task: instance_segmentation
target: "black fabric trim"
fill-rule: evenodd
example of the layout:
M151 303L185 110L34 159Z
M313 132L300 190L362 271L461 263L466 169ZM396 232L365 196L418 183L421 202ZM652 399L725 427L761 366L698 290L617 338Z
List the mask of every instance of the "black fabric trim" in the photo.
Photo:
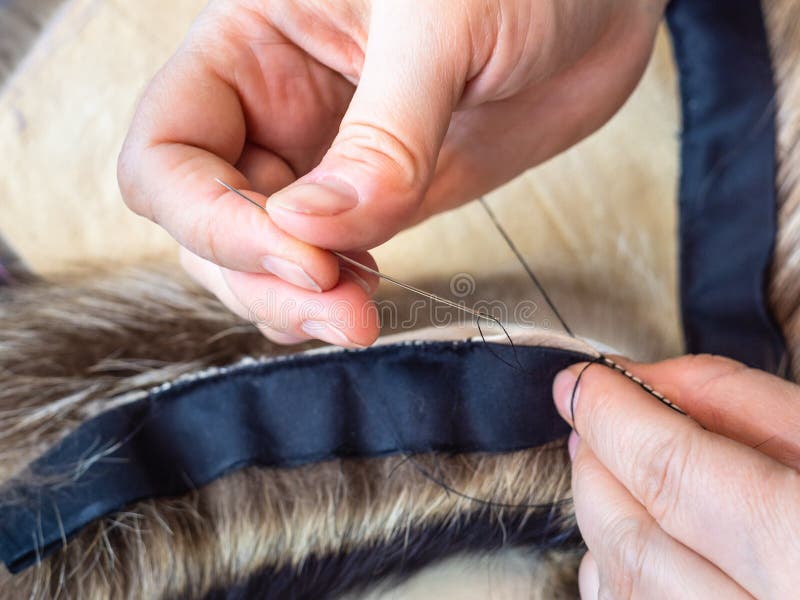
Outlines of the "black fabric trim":
M458 554L483 554L514 547L535 548L537 552L555 548L580 550L584 546L576 527L553 521L548 513L533 515L518 511L504 511L502 526L489 512L484 511L449 523L443 523L401 534L386 543L360 549L354 552L321 557L312 556L299 565L293 565L278 569L264 569L230 587L220 587L205 595L204 600L248 600L254 598L266 600L329 600L376 585L385 579L390 579L390 583L397 584L430 564ZM187 590L186 599L198 597L196 593Z
M559 349L464 342L431 342L320 354L306 354L236 368L155 391L145 399L108 411L85 423L32 465L33 473L46 479L60 478L60 484L9 488L0 495L0 548L0 558L15 573L61 546L64 533L69 537L89 523L140 499L180 495L248 465L291 467L339 457L370 457L419 452L507 452L539 446L568 435L569 429L552 406L551 387L555 375L567 366L592 357ZM104 451L106 455L83 468L89 458ZM69 476L77 470L81 473L74 481Z
M776 173L775 88L768 42L759 0L672 0L667 13L679 70L683 119L680 195L680 273L682 310L687 352L723 354L763 370L778 372L786 354L783 338L768 309L765 291L776 231Z

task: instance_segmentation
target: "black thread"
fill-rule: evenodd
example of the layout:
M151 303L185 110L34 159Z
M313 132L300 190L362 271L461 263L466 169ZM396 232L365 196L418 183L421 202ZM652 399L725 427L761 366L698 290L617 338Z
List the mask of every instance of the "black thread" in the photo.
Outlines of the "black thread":
M421 475L445 490L448 493L460 498L489 508L538 511L549 510L569 504L572 500L571 498L561 499L554 502L533 504L531 503L503 503L471 496L456 489L446 482L443 478L437 477L411 455L403 455Z
M582 368L577 377L571 393L570 402L570 417L573 429L577 435L580 435L577 428L575 417L575 405L578 387L583 376L589 367L602 361L602 355L589 362Z
M508 331L499 320L487 316L487 318L495 322L502 330L511 347L517 366L512 364L506 360L498 353L493 350L491 345L487 342L480 323L480 319L476 319L476 324L482 341L491 354L499 360L511 368L525 371L524 367L520 361L516 346Z
M533 270L484 198L480 196L479 201L490 218L495 228L509 247L564 329L572 338L577 339L571 329L563 318ZM601 353L580 372L578 381L588 366L597 363L602 364L611 369L618 372L637 385L649 395L655 398L661 403L682 415L688 414L642 380L625 369ZM577 386L577 382L572 394L571 406L574 402ZM575 422L572 414L573 428Z
M439 487L446 493L487 508L497 509L538 511L536 512L548 511L552 514L555 509L568 505L572 502L571 498L560 499L553 502L541 503L513 503L499 502L488 499L472 496L455 488L445 480L443 476L438 476L432 473L410 453L401 451L402 460L390 470L389 477L393 476L403 464L410 463L419 474ZM405 446L399 433L396 421L386 400L383 396L379 396L379 404L384 412L397 448L399 449ZM566 453L566 440L562 440L560 444L549 447L545 446L538 451L546 451L551 450ZM554 522L552 526L556 527L562 523ZM436 460L436 454L432 453L434 460ZM372 402L363 401L368 405Z
M563 318L538 278L516 245L484 198L480 196L479 201L490 218L499 234L503 237L508 247L512 251L547 304L558 320L561 325L569 336L575 338L574 333Z

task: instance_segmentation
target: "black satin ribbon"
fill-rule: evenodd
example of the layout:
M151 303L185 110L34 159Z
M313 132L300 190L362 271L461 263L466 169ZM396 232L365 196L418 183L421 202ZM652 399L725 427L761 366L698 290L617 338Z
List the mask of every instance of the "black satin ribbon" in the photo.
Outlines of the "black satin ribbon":
M767 305L766 289L776 232L776 163L775 88L768 41L759 0L672 0L667 13L679 71L683 119L680 194L680 276L682 313L687 352L723 354L765 371L778 372L784 362L785 344Z
M377 347L361 351L303 355L240 367L156 391L144 399L104 413L85 423L32 465L34 474L63 479L59 485L11 486L0 497L0 557L12 572L18 572L60 547L67 538L88 524L140 499L181 495L244 466L293 467L340 457L371 457L420 452L506 452L535 447L564 437L570 430L554 409L550 390L555 375L565 367L592 357L559 349L464 342L428 343ZM89 461L89 465L74 482L69 477Z

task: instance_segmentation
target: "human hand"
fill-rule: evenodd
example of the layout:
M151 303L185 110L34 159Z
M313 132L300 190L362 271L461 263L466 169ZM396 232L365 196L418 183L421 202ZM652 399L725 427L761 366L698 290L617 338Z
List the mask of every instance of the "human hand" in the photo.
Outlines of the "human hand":
M574 405L575 429L569 442L573 465L573 493L578 524L589 550L580 567L581 598L796 598L800 582L800 386L720 357L688 356L652 365L625 365L691 415L692 420L670 410L614 371L597 366L587 369L580 380ZM560 373L554 384L554 397L560 414L570 423L570 399L581 364Z
M367 345L377 336L377 317L367 309L377 281L365 273L345 269L327 249L351 252L358 261L371 261L366 251L424 217L466 202L572 145L604 123L628 97L646 65L666 0L473 0L463 2L366 0L220 0L211 2L193 26L182 46L151 83L139 106L119 160L119 180L124 199L131 209L165 227L186 249L182 260L188 271L243 317L256 318L267 336L284 343L315 337L343 345ZM215 176L245 191L268 210L260 212L214 182ZM333 306L351 306L350 319L333 316Z

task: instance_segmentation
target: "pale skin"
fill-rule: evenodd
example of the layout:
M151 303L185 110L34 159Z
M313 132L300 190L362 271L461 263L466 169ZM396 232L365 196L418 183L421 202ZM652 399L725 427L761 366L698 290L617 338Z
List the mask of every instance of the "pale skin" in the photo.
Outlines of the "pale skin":
M559 375L554 384L554 397L560 414L576 428L568 443L573 461L572 480L577 520L589 551L582 563L579 576L581 598L698 598L797 598L800 577L800 386L724 358L708 356L688 356L652 365L624 364L690 414L691 419L670 410L616 372L596 365L586 370L579 383L574 404L574 424L569 406L576 378L585 365L576 365Z
M275 342L291 344L314 338L349 347L369 346L378 336L377 314L367 309L378 282L374 276L350 269L328 251L337 250L375 267L368 250L426 217L467 202L567 148L604 124L628 98L646 66L666 0L228 0L211 2L192 27L183 45L153 80L143 96L119 160L119 182L127 205L168 230L182 246L182 262L188 273ZM581 381L575 412L580 441L573 437L576 513L590 551L580 568L582 597L783 597L798 585L799 539L800 392L788 383L714 359L686 358L657 365L629 367L689 412L694 421L670 412L617 374L594 365ZM216 177L242 190L266 210L259 210L218 185ZM561 375L553 390L563 416L565 390L572 388L569 375ZM357 318L342 318L343 305Z
M346 251L359 260L371 262L366 251L427 216L467 202L574 144L606 122L627 99L646 66L663 9L663 0L451 0L229 0L212 2L193 25L183 45L148 87L141 101L119 160L119 182L127 205L166 228L184 248L183 263L189 273L240 315L253 321L252 306L259 305L257 324L273 342L292 343L315 337L340 345L366 346L379 335L376 315L363 309L378 283L373 277L344 268L328 250ZM214 182L215 176L244 191L267 210L259 211ZM337 319L330 307L349 303L361 318ZM295 305L320 307L312 316Z

